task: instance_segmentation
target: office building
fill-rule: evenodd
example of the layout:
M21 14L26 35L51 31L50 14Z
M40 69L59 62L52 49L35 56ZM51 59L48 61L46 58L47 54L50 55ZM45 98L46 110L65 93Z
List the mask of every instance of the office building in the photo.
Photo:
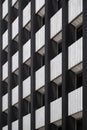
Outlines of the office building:
M87 0L0 0L0 130L87 130Z

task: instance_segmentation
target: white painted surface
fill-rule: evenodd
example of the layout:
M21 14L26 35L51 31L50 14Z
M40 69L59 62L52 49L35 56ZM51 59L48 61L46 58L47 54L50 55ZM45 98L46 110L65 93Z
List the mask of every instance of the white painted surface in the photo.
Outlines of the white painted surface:
M70 93L69 92L68 99L69 99L68 104L68 115L72 115L78 112L82 111L83 107L82 103L83 105L83 97L82 90L83 90L81 86L80 88L79 88L75 90Z
M14 39L18 34L18 28L19 30L18 22L19 18L17 16L16 20L12 23L12 39Z
M16 104L17 102L18 104L18 86L16 86L16 87L12 89L12 105Z
M50 120L51 124L52 123L58 120L61 120L62 118L62 98L60 98L50 103L50 109L51 107L50 113L50 118L51 116Z
M37 70L35 74L36 82L36 88L35 89L37 90L41 88L43 85L44 87L45 81L45 66L42 67L38 70Z
M35 115L35 123L36 121L35 125L36 130L37 129L44 126L45 124L45 107L41 107L40 109L36 110Z
M31 114L29 114L25 116L23 118L23 130L31 130Z
M50 73L50 80L52 80L56 78L62 74L62 53L60 53L60 54L55 57L55 58L51 60L50 65L50 70L51 68Z
M15 120L12 124L12 130L18 130L18 119L16 122Z
M27 61L31 56L31 40L29 40L24 44L23 49L23 62Z
M36 51L37 51L45 45L45 25L36 33L35 37L36 41Z
M3 72L3 80L7 78L8 76L8 62L6 62L3 66L2 68Z
M68 67L69 69L73 67L81 62L82 62L83 58L82 59L83 55L83 48L82 50L83 46L83 38L81 38L74 43L68 48Z
M36 3L35 8L36 6L35 11L36 13L44 6L45 2L45 0L35 0Z
M29 21L30 23L31 17L31 2L29 2L29 4L24 8L23 13L23 28Z
M6 126L1 129L3 130L8 130L8 126Z
M23 81L23 98L24 98L30 95L31 91L31 77L29 77Z
M4 18L8 13L8 0L6 0L3 2L2 9L2 18Z
M12 72L16 70L17 68L18 70L18 59L19 51L17 51L12 57Z
M2 37L3 44L2 45L2 49L5 49L8 45L8 30L6 30Z
M62 29L62 9L60 9L50 20L50 28L51 32L50 30L51 34L50 32L50 38L52 38L58 34Z
M68 12L69 14L68 21L69 23L73 20L78 16L80 15L78 14L81 14L83 10L83 0L69 0L68 6L69 10Z
M8 93L6 94L2 97L2 111L4 111L8 109Z
M12 0L12 7L15 3L16 5L17 0Z

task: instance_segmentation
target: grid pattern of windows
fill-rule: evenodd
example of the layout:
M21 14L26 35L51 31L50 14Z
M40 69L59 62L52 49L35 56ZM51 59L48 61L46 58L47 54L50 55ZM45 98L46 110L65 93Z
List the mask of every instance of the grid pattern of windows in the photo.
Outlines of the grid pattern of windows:
M86 9L87 5L87 0L0 0L0 130L71 130L87 130L87 68L87 28L87 13Z

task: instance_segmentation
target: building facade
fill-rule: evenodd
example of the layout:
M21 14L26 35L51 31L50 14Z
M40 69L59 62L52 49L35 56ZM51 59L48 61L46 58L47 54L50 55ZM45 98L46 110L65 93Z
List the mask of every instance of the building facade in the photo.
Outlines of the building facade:
M87 130L87 0L0 0L0 130Z

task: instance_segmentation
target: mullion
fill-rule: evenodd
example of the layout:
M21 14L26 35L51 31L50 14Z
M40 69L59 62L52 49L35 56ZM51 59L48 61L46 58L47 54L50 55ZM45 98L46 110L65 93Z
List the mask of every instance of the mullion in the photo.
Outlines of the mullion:
M11 24L12 20L11 22L12 13L12 9L11 11L12 7L11 9L12 3L12 1L10 0L8 0L8 129L11 130L12 128L11 121L12 123L12 105L11 107L12 103L12 92L11 88L12 84L12 57L11 56L12 52L11 49L12 51L11 47L12 35L12 28Z
M86 130L87 128L87 0L83 0L83 130Z
M36 25L35 20L36 22L35 11L35 0L31 0L31 130L35 130L35 66L36 68L35 64L36 60L35 59L35 33Z
M68 129L75 130L75 120L72 116L68 116L68 97L69 89L70 85L69 87L69 82L68 78L69 78L68 61L68 47L69 39L69 35L72 35L69 33L70 29L69 31L68 16L68 10L69 12L68 7L68 0L63 0L62 3L63 4L62 7L62 130L66 130ZM71 88L73 87L72 85Z
M45 0L45 130L50 130L50 102L49 97L50 97L49 93L50 95L50 63L49 50L50 36L50 8L51 4L50 6L50 0Z
M2 130L2 61L1 63L2 59L2 44L0 44L0 130ZM0 13L0 43L2 43L2 13ZM2 2L0 0L0 12L2 12Z
M68 73L68 48L67 44L68 40L68 0L62 0L62 130L67 130L68 128L68 94L67 90L68 80L67 81Z
M22 30L23 23L22 8L22 0L17 1L19 2L18 7L19 5L18 10L19 18L18 25L19 29L18 40L19 54L19 58L18 56L19 60L18 58L19 64L19 79L18 77L19 89L18 88L19 93L18 91L19 96L19 100L18 104L19 102L18 109L19 121L19 125L18 126L19 130L22 130L23 129L23 125L21 124L23 124L22 115L22 103L23 99L22 101L23 95L23 88L22 90L23 86L22 82L23 78L23 51L22 47L23 43L23 28Z

